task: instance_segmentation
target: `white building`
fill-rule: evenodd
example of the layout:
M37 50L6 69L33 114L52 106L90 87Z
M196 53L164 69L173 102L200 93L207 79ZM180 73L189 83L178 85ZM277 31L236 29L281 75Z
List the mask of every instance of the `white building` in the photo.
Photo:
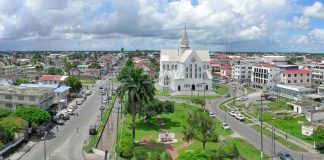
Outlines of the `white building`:
M0 89L0 106L8 108L10 110L15 110L17 105L21 104L24 105L33 105L38 106L45 109L49 109L50 106L53 105L54 92L53 89L43 88L35 88L12 86L1 86Z
M159 85L162 89L174 91L179 91L202 90L208 90L212 89L212 80L210 62L209 51L205 50L194 50L190 49L189 44L189 40L187 34L186 29L185 29L181 43L181 47L177 50L161 50L160 66L159 81Z
M285 84L291 85L295 85L310 86L311 82L311 72L308 70L282 70L280 73L280 83Z
M252 68L252 64L236 64L238 65L234 65L233 69L232 72L233 70L232 77L239 83L245 83L249 84L251 79Z
M261 63L259 64L254 64L256 65L252 66L251 81L251 86L255 88L259 88L261 89L268 90L272 88L278 83L279 77L280 69L275 66L275 65L267 63Z
M320 86L318 85L324 84L324 63L320 63L322 64L315 64L314 67L313 65L311 69L312 71L312 84L316 86Z
M268 63L274 64L277 65L283 65L287 64L287 57L285 56L267 55L266 55L262 57L263 62Z

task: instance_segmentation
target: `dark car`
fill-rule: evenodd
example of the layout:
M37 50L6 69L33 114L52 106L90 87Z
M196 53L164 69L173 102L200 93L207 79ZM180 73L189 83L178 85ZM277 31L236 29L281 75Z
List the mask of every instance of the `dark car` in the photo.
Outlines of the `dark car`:
M283 151L282 151L278 153L278 157L282 160L294 160L292 156L288 153Z
M97 134L96 125L90 125L89 132L90 135L96 135Z
M70 118L70 116L66 114L61 114L60 113L59 118L65 120L69 120Z
M227 94L224 95L225 98L227 98L231 96L228 92Z

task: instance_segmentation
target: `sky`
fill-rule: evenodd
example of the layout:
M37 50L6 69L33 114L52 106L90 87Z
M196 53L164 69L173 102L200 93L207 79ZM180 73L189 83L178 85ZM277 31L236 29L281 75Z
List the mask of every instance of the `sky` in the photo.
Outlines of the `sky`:
M215 51L235 51L274 52L319 52L324 53L324 0L193 0L0 0L0 50L4 51L11 50L119 50L123 47L127 50L148 50L175 49L179 47L185 24L186 24L190 42L190 48L195 49L205 49Z

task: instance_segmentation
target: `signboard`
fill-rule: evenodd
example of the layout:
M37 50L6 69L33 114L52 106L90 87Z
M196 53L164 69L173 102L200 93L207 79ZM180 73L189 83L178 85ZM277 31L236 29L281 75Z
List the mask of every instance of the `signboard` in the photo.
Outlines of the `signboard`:
M302 134L307 136L311 136L312 135L314 131L314 127L313 126L303 125L302 126Z

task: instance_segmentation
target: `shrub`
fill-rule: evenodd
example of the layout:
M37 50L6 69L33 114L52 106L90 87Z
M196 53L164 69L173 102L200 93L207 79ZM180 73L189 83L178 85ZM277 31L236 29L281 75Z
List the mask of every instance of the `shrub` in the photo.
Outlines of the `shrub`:
M118 145L117 151L120 156L124 158L129 158L133 157L134 144L132 142L131 134L127 133L123 135L121 142L122 143Z
M148 160L149 158L149 154L146 152L148 151L140 148L138 150L137 148L134 152L134 158L137 160ZM155 156L157 155L153 155L155 154L151 152L150 155L152 158ZM152 160L151 158L150 160Z

